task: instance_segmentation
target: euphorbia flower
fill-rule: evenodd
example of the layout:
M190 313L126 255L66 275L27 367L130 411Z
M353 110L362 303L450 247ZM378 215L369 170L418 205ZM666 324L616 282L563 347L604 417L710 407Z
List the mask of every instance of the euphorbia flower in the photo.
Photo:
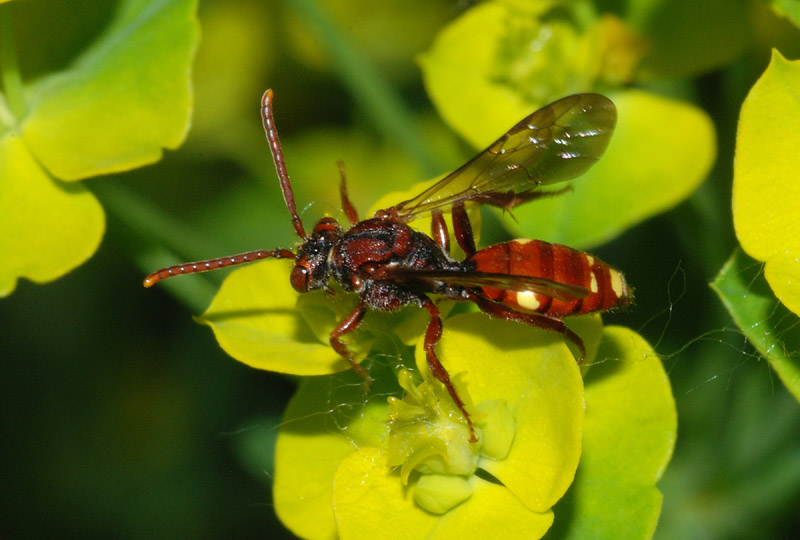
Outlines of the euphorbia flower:
M468 428L443 387L428 373L421 347L417 347L417 373L401 369L398 378L406 395L388 396L377 386L369 399L362 397L358 379L347 374L306 379L289 407L279 434L276 455L275 502L279 517L297 534L305 538L376 538L487 537L502 529L505 537L539 538L553 524L552 508L573 481L580 454L584 410L582 378L573 357L559 336L474 313L448 319L439 351L467 403L472 403L480 440L470 444Z
M414 368L411 344L424 332L426 313L412 307L398 314L370 313L350 341L364 355L373 381L369 395L363 392L363 379L351 372L325 341L352 295L309 294L298 297L285 283L286 267L279 261L267 261L232 272L203 320L212 326L223 348L242 361L259 368L306 375L283 418L277 442L274 493L275 510L287 526L300 537L318 539L429 537L441 535L492 536L491 531L531 538L543 535L554 518L559 538L650 538L661 509L661 495L655 486L669 460L675 439L676 415L669 382L658 357L640 336L622 327L600 327L599 317L578 317L567 320L587 346L583 389L574 360L559 336L475 313L446 318L438 354L455 379L462 397L475 405L473 417L480 431L479 443L470 444L466 427L437 381L428 376L423 359L418 357L416 372L401 375L402 386L396 383L401 368Z

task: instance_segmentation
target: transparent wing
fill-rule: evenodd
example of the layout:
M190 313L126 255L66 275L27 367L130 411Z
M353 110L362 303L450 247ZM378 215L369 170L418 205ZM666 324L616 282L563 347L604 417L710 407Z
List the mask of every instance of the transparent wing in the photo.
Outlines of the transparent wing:
M382 214L406 221L435 209L448 209L455 202L473 202L498 206L508 209L536 196L533 192L540 186L568 180L583 173L600 158L607 146L616 123L616 108L608 98L598 94L580 94L567 97L543 107L521 121L486 149L464 165L419 195L383 211Z
M416 281L431 282L438 281L465 287L486 287L520 292L529 291L565 301L570 301L586 297L590 292L583 287L561 283L548 279L535 277L473 271L465 272L430 270L418 270L407 268L394 268L390 273L392 279L400 281Z

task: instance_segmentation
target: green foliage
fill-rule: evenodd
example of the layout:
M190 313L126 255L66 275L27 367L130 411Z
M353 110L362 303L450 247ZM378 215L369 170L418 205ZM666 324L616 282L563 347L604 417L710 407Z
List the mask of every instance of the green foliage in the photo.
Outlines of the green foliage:
M775 12L791 21L796 26L800 26L800 3L796 0L772 0L770 3Z
M736 324L744 333L761 355L768 359L788 389L800 400L800 358L797 353L800 349L800 328L797 324L797 317L786 309L774 296L767 285L762 265L737 250L721 270L712 285Z
M628 2L624 16L642 35L647 36L649 47L648 54L641 67L641 76L646 79L675 78L696 76L731 63L742 53L751 38L752 28L748 20L750 7L746 0L672 0L668 1L637 0Z
M213 328L220 346L233 357L251 366L268 370L301 375L311 375L334 372L348 369L348 364L327 345L312 334L296 309L297 295L289 286L286 278L289 268L287 264L275 261L268 261L240 269L227 279L204 315L198 320L207 324ZM329 319L328 332L332 330L338 304L333 303L310 310L313 317ZM320 307L328 307L324 314L319 312ZM339 316L347 315L345 306ZM264 284L275 284L269 288Z
M800 62L787 61L774 50L770 65L751 90L742 107L737 134L733 192L733 216L735 229L743 250L752 257L765 262L763 272L740 252L734 253L718 275L714 286L737 325L770 362L793 394L800 400L800 381L797 352L798 341L791 329L797 324L800 307L800 211L797 204L800 194L800 173L794 155L800 140L795 126L800 120L800 102L796 90L800 82ZM772 295L764 290L764 280L770 285Z
M159 160L162 147L175 148L185 137L190 109L189 66L197 39L196 0L155 3L132 0L121 4L109 28L68 69L43 77L23 89L15 88L15 66L4 63L3 74L10 97L19 95L24 102L11 97L0 135L0 166L2 170L0 190L0 250L9 257L0 271L0 295L10 294L19 276L39 282L51 281L79 265L96 251L105 227L104 212L94 197L83 186L63 183L138 167Z
M6 536L38 538L56 529L64 538L251 538L255 536L324 538L515 535L526 538L795 538L800 472L796 292L796 173L797 1L635 0L501 0L456 6L449 0L432 0L381 6L367 0L208 0L198 4L204 37L198 48L194 0L0 2L0 290L9 295L0 311L0 349L10 361L0 380L5 488L15 502L0 509ZM289 285L287 261L266 261L232 272L196 325L186 312L202 313L225 272L176 278L145 292L140 278L158 267L258 248L292 247L295 242L258 118L258 98L267 86L275 89L275 116L306 229L323 213L339 217L337 160L344 160L351 194L362 216L419 192L420 183L453 170L532 110L572 92L600 92L615 101L620 119L606 155L568 193L517 207L513 216L473 212L481 246L515 237L542 238L591 249L626 275L636 294L631 310L602 315L616 326L603 327L598 316L566 320L587 343L587 359L579 370L559 337L471 312L468 305L443 302L444 330L439 352L474 418L481 440L472 444L451 399L427 373L420 341L429 317L423 309L368 314L361 328L345 338L374 380L370 389L328 345L329 333L357 300L343 292L298 295Z

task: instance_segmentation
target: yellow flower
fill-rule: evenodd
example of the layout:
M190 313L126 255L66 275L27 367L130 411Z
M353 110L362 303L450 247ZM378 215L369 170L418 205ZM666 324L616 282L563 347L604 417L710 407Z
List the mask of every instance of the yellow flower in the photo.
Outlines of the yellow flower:
M402 368L397 375L403 395L387 395L387 389L376 383L370 396L361 395L359 379L348 374L305 379L288 409L279 434L276 453L275 504L279 516L290 529L303 538L378 538L485 537L502 528L505 535L540 538L553 522L552 508L572 483L579 460L584 409L582 380L576 363L560 337L475 313L448 318L438 353L456 380L461 396L472 410L480 440L470 444L468 429L443 387L428 373L423 353L417 353L417 372ZM381 373L377 381L387 381Z

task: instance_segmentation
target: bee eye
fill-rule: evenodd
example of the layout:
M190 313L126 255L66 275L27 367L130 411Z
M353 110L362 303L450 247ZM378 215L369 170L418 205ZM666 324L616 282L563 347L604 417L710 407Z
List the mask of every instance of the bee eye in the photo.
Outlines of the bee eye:
M298 292L308 292L309 272L304 266L296 265L293 269L290 276L290 282L293 288Z

